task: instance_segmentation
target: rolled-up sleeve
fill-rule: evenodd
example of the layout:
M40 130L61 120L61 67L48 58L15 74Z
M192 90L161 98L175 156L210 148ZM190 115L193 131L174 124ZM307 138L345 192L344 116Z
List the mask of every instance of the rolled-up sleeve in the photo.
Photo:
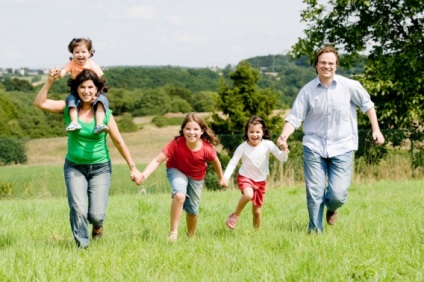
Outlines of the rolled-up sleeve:
M350 83L352 84L351 91L351 99L354 104L359 107L363 114L367 112L374 107L374 103L371 100L371 98L369 94L364 88L361 84L360 82L351 80Z

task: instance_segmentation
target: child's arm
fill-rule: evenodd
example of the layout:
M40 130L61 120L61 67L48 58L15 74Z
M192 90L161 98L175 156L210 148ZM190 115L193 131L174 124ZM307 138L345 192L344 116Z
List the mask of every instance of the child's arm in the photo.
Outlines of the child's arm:
M142 182L148 178L152 172L156 170L162 162L164 162L167 158L167 156L162 152L160 152L157 156L152 159L141 174L141 180Z
M273 142L272 145L271 152L279 161L284 162L286 162L288 159L288 152L289 154L288 146L284 147L284 146L277 147ZM280 149L281 147L281 151Z
M222 168L220 161L218 157L217 157L211 162L214 168L214 169L218 175L219 180L219 184L224 187L227 187L228 185L228 179L226 184L225 180L227 179L224 179Z
M69 72L64 68L63 67L60 71L59 77L62 78Z

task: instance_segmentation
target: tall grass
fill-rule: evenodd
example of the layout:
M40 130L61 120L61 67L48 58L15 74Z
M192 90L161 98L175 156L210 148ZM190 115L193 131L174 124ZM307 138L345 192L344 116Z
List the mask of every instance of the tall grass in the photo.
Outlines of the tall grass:
M111 195L105 225L105 235L101 240L92 242L87 250L76 249L69 227L67 202L65 197L34 199L20 199L2 200L0 207L0 281L424 281L424 186L422 180L409 181L382 181L369 184L354 184L351 188L347 203L340 211L340 218L335 226L326 226L323 235L307 234L307 215L304 190L301 186L282 189L271 189L267 192L263 209L263 224L257 232L253 230L250 203L244 211L235 230L229 231L224 223L227 216L234 210L240 195L236 189L224 191L204 191L202 201L196 238L191 240L185 236L186 229L183 219L180 226L180 239L174 244L166 242L169 223L170 194L166 193L151 194L147 186L147 194L139 194L134 190L126 195Z

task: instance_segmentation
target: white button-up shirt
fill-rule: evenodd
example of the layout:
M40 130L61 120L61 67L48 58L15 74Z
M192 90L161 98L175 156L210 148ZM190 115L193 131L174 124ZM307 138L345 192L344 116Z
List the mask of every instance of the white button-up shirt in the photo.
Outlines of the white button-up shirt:
M291 123L297 130L303 124L303 145L316 152L325 158L330 158L358 148L357 109L358 107L364 114L375 106L368 93L358 81L346 78L339 75L334 75L331 85L327 88L321 84L318 77L306 84L300 91L294 103L290 113L285 120Z

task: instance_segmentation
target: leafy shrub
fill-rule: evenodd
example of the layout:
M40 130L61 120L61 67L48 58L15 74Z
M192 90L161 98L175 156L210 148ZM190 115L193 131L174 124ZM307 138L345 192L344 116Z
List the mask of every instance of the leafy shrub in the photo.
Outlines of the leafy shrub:
M181 125L183 121L184 118L182 117L169 117L157 116L152 119L152 123L156 126L160 128L162 127L176 125Z
M134 123L132 119L132 115L129 113L124 113L118 121L117 119L117 124L121 132L136 132L138 129L137 125Z
M5 139L0 139L0 164L2 164L6 165L12 163L18 164L19 163L23 163L27 162L27 158L25 145L23 141L15 139L7 138L3 138Z

